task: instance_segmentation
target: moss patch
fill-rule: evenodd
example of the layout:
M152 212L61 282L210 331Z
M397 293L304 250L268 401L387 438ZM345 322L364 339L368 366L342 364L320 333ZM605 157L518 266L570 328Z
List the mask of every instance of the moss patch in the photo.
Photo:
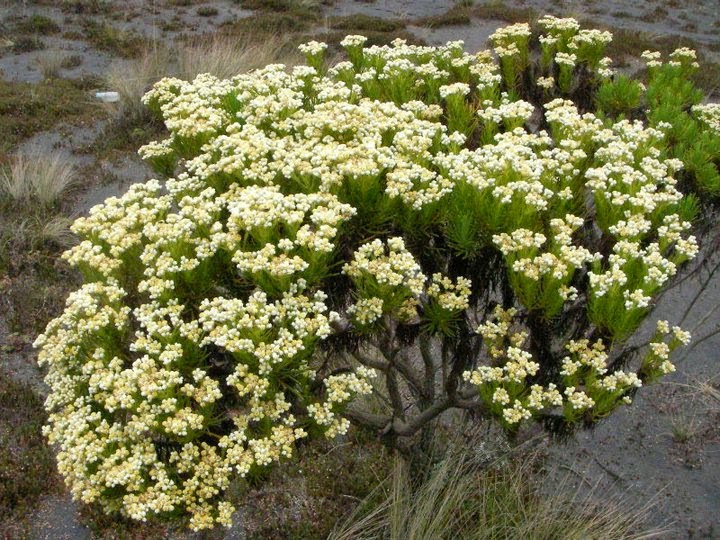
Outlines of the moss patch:
M512 23L525 22L531 22L537 18L534 10L530 8L518 8L508 5L501 1L492 0L478 5L470 9L471 15L484 19L493 19L500 20Z
M51 451L45 443L41 430L46 418L42 401L27 385L17 383L7 375L0 371L0 452L0 529L11 538L23 538L27 534L25 518L33 509L41 497L50 493L59 492L61 484L55 470L55 462Z
M431 28L436 28L440 27L466 24L470 24L472 11L470 8L458 5L451 8L446 12L441 14L422 18L415 21L415 24Z
M111 25L106 23L101 24L90 20L85 21L83 29L85 38L96 48L124 58L135 58L140 56L150 45L148 39L135 32L122 30L118 29Z
M33 14L33 15L25 19L18 23L17 30L24 33L51 34L59 32L60 28L57 23L48 17L38 14Z
M80 121L100 118L105 114L100 106L94 102L89 94L79 88L80 84L70 80L56 79L50 82L46 81L36 84L0 81L0 152L7 152L14 146L23 140L39 132L50 129L60 122L72 124Z

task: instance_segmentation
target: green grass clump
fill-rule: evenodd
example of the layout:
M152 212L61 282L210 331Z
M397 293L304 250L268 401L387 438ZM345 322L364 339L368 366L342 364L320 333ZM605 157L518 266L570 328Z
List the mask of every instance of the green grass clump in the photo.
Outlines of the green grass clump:
M207 17L211 17L216 15L220 12L218 12L217 8L210 6L200 6L196 11L196 12L198 16Z
M444 13L437 15L430 16L419 19L414 24L431 28L435 28L447 26L470 24L471 20L471 11L469 7L458 4Z
M90 20L84 22L84 34L86 39L95 47L99 49L124 58L135 58L141 55L142 53L149 45L147 38L132 31L120 30L109 24L105 23L100 24Z
M281 34L283 35L303 32L308 30L313 19L299 17L290 13L278 12L260 12L250 17L244 18L223 28L223 32L227 35L238 34L252 34L256 36Z
M58 24L49 17L37 14L34 14L28 18L21 21L17 27L18 31L26 33L51 34L59 32L60 28Z
M483 19L493 19L500 20L512 23L523 22L535 19L535 11L531 8L521 8L506 4L501 0L490 0L490 1L474 6L472 10L473 15Z
M12 51L16 53L20 53L29 52L37 50L41 50L45 48L45 43L39 38L35 36L30 37L26 36L23 36L16 39L13 43L12 47Z

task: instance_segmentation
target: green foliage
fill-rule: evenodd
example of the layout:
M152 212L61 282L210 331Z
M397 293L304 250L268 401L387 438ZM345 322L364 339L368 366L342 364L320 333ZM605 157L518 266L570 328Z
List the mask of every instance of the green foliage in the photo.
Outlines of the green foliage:
M624 75L619 75L612 80L603 82L598 88L596 96L598 110L604 113L616 118L622 115L627 118L631 118L642 102L643 94L643 87L640 82L632 79Z
M720 161L720 133L699 119L697 113L693 114L694 107L702 102L703 94L693 83L693 76L698 68L694 63L694 56L678 56L673 61L658 66L652 65L648 70L647 100L650 108L649 121L653 126L665 125L672 156L683 161L687 181L699 191L715 196L720 195L720 173L717 168Z
M432 28L436 28L445 26L462 25L470 24L471 20L470 16L472 12L468 9L472 4L472 0L468 2L459 2L454 6L444 13L426 17L416 20L416 24Z
M206 17L210 17L214 16L218 14L218 12L217 8L210 6L200 6L196 11L196 13L200 16Z
M21 32L28 33L43 34L41 35L57 33L60 29L56 22L50 18L36 13L26 19L21 21L17 26L17 29Z
M149 46L148 39L132 31L128 30L121 30L107 23L98 23L90 19L83 21L83 30L85 38L95 47L99 49L124 58L138 58Z
M20 53L29 52L37 50L41 50L45 48L45 43L39 37L35 36L30 37L26 36L23 36L16 39L13 43L12 48L13 52Z

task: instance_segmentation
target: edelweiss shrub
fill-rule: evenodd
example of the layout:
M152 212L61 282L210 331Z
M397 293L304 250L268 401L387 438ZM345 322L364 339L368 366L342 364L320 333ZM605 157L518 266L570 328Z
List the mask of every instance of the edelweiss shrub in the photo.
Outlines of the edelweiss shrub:
M191 81L164 78L143 98L147 106L163 118L171 136L140 148L140 154L168 179L134 185L123 197L108 199L72 226L82 241L64 255L85 276L85 284L68 299L66 311L37 339L41 363L48 366L48 440L59 449L58 464L75 498L135 518L187 516L194 530L230 524L233 508L223 495L234 478L251 475L293 454L296 442L311 436L344 434L351 420L379 430L390 444L417 434L446 409L461 408L495 418L511 437L524 422L535 421L556 430L591 424L630 400L638 387L674 370L669 354L691 336L665 320L641 355L624 345L650 311L655 297L699 249L689 227L700 197L712 192L708 165L717 162L718 108L702 104L688 77L696 67L692 51L676 50L667 62L650 52L649 78L631 101L614 100L614 85L628 83L614 74L604 52L610 33L579 29L575 20L544 17L539 38L521 23L492 35L494 50L468 55L458 41L439 47L411 46L399 39L390 46L365 47L363 36L348 36L342 43L347 60L326 66L326 44L311 42L301 47L308 64L290 68L275 64L225 81L204 74ZM707 142L691 171L683 168L683 156L696 150L678 147L683 128L672 121L688 118ZM357 398L372 392L382 395L390 411L365 411ZM685 88L681 96L666 88Z

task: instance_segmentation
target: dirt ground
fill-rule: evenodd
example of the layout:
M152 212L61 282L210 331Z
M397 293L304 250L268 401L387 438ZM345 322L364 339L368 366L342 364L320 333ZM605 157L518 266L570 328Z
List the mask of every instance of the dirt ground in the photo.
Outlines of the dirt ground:
M549 491L560 477L601 499L618 493L637 503L652 502L651 519L654 524L668 526L667 538L720 538L720 373L719 364L720 336L714 334L720 327L720 274L720 259L710 257L710 264L676 290L664 295L648 325L664 317L678 324L684 313L684 327L691 329L697 344L677 363L678 371L656 386L639 391L635 404L566 444L548 449ZM102 10L103 2L88 2L88 10L78 8L83 2L36 2L18 0L0 3L0 70L3 82L36 84L44 78L37 62L43 52L54 48L78 59L60 71L60 77L80 81L87 100L92 102L95 90L110 90L102 79L111 65L131 62L115 45L89 37L98 25L108 25L125 35L140 37L148 42L165 42L205 35L255 15L255 11L232 1L195 2L127 0L120 9ZM569 15L632 33L641 33L646 42L694 42L709 63L720 63L720 2L716 0L677 1L665 0L630 2L619 0L529 0L501 3L476 2L477 9L456 24L427 24L428 18L442 15L455 6L454 0L340 0L323 5L322 18L309 24L306 33L327 31L335 18L358 14L399 21L409 34L432 45L463 38L469 50L483 49L490 34L506 23L508 15L525 13ZM39 144L66 152L84 176L67 209L68 215L80 215L109 196L120 194L132 183L150 178L150 170L127 147L101 153L95 148L109 121L107 112L101 112L75 123L54 125L25 138L12 150ZM67 494L57 491L44 496L28 518L31 538L78 539L96 535ZM7 313L0 308L0 371L17 381L27 383L41 396L46 390L30 346L33 337L16 332ZM18 48L17 25L37 14L56 22L58 31L37 31L34 38L41 39L44 49ZM235 527L226 533L225 538L244 538L248 516L238 514ZM0 539L12 534L0 530Z

